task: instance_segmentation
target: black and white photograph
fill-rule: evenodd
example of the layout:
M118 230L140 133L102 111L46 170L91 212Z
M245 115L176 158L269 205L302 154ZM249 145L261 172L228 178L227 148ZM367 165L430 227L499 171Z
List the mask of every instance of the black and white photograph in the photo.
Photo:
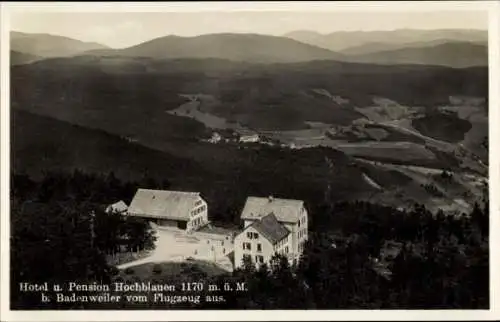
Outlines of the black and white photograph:
M345 310L466 310L490 312L494 309L490 231L490 165L499 166L490 154L489 107L492 101L491 78L492 55L491 16L487 0L459 11L450 0L448 8L424 11L425 2L413 3L415 9L394 9L358 2L358 10L342 10L342 4L291 11L293 4L252 10L252 2L226 11L220 3L200 2L191 4L161 3L163 11L130 2L115 10L72 5L1 4L8 12L8 21L2 24L2 125L9 141L2 141L2 160L9 164L2 174L2 235L2 274L8 282L6 305L8 312L29 311L35 320L35 312L54 311L97 311L97 317L107 311L188 311L269 310L267 321L275 310L316 311Z

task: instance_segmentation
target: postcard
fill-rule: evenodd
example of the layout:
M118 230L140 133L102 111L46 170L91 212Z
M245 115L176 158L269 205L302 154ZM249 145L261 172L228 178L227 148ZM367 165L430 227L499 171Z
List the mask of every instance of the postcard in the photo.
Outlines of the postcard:
M492 1L456 2L304 2L2 3L2 116L2 321L180 321L291 320L498 319L498 251L498 203L499 162L494 150L498 132L488 120L498 118L499 3Z

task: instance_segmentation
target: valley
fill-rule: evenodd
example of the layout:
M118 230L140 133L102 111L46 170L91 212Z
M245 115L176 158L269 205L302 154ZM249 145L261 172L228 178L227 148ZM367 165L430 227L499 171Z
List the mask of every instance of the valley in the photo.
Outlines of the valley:
M238 194L230 182L235 178L256 193L272 192L316 203L325 198L325 187L329 184L335 187L330 197L336 200L374 200L396 206L411 207L415 203L432 204L431 209L449 208L451 212L467 211L481 192L469 182L487 178L488 153L486 147L488 127L487 98L487 69L482 67L458 68L423 65L381 65L325 60L327 52L286 40L279 40L297 52L286 61L264 58L277 53L279 45L261 53L260 60L248 59L242 51L227 51L223 56L207 53L203 57L179 58L186 48L196 48L210 39L220 41L230 47L250 40L256 44L274 39L250 35L240 36L213 36L189 39L163 38L125 50L97 49L68 57L64 55L13 66L11 72L11 99L15 131L42 133L41 128L53 129L53 135L43 134L36 136L18 133L14 137L24 137L15 144L15 166L21 171L40 173L45 165L34 161L53 150L57 162L51 166L69 170L73 167L96 172L114 171L124 178L140 179L145 173L167 179L178 188L200 190L215 200L222 194ZM430 172L452 171L458 179L448 183L446 189L436 184L437 192L424 185L435 184L422 173L408 172L411 166ZM87 159L78 157L91 142L102 142L99 154L110 161L97 163L90 153ZM66 142L50 143L63 128L80 145L70 145ZM229 198L231 202L216 207L220 216L243 201L239 197ZM259 143L238 143L237 137L246 133L259 134ZM170 56L160 56L159 45L171 42L176 45ZM335 166L333 171L323 160L329 157ZM133 166L124 165L131 155L135 155ZM210 138L217 134L222 138L211 144ZM107 145L123 146L118 154L118 148L106 149ZM143 156L131 151L144 148ZM238 60L230 60L228 55L240 55ZM201 181L213 183L209 190ZM172 165L165 168L158 166L164 162ZM471 194L463 198L465 190Z

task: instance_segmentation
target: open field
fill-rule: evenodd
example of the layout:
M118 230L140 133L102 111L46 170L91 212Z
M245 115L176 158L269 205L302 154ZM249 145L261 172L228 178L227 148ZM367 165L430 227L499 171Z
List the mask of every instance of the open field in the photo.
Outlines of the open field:
M420 145L409 142L362 142L358 143L341 143L334 146L348 155L351 155L357 157L363 157L372 158L380 160L399 160L402 162L410 162L422 160L431 160L435 159L435 155Z
M217 116L208 112L204 112L211 109L205 105L210 105L217 104L217 100L211 95L195 94L181 94L182 97L186 97L189 101L172 110L167 110L166 112L172 115L191 118L203 124L207 127L213 129L245 129L241 125L235 122L229 122L225 118Z
M149 256L130 262L118 266L119 269L124 269L150 263L177 262L184 262L192 260L206 261L216 263L219 268L232 272L233 266L227 256L232 250L231 244L227 243L223 246L210 240L198 238L195 234L187 234L180 230L175 229L155 228L157 239L155 243L155 248Z
M457 172L452 172L452 178L442 178L443 170L419 166L390 164L371 161L363 159L356 159L360 163L362 168L375 182L379 183L386 188L383 193L374 195L371 200L383 203L390 203L395 198L400 200L401 204L411 207L414 202L424 203L430 209L436 211L440 209L447 212L455 212L462 213L470 211L474 203L483 197L486 188L487 178L476 174ZM425 185L433 185L441 195L439 197L430 195L423 187ZM392 186L394 189L387 189ZM393 173L389 177L388 173Z

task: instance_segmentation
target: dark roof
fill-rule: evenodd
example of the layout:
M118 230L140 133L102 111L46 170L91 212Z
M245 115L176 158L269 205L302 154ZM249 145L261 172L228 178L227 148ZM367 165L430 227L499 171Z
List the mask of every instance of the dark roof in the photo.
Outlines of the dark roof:
M252 227L255 229L271 242L273 245L284 238L289 234L289 230L286 227L279 223L274 213L271 213L261 218L263 219L256 221L248 227Z

